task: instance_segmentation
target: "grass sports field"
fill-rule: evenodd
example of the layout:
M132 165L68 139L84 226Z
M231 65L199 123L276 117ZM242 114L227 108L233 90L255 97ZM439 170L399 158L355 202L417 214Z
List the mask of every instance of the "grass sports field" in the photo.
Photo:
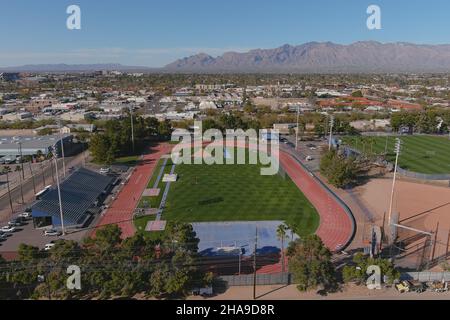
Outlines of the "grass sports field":
M283 220L296 229L296 233L301 235L313 233L319 226L319 216L316 210L287 175L261 176L259 165L189 165L183 164L176 166L175 171L178 175L178 181L171 184L162 219L170 221L195 222L240 221ZM144 223L144 221L136 222L136 226ZM153 175L157 175L160 170L156 169ZM163 187L164 183L158 187Z
M425 136L401 136L402 146L402 150L399 159L399 165L404 169L416 172L428 174L450 173L450 141L447 137ZM395 137L346 137L342 140L347 144L367 154L384 154L387 140L387 158L391 161L395 160L394 146L395 144Z

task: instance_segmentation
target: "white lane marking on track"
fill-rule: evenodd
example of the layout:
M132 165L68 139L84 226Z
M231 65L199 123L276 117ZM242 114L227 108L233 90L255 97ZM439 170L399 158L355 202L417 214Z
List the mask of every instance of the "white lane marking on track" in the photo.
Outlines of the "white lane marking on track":
M138 184L142 176L142 174L140 174L137 179L136 178L135 184Z

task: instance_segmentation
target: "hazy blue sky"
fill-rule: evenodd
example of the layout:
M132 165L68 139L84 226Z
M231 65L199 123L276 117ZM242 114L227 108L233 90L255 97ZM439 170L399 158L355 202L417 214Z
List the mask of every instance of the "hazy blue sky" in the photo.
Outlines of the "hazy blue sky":
M178 58L201 52L205 52L215 56L227 51L245 51L252 48L272 48L288 43L294 45L310 41L330 41L345 44L361 40L375 40L383 42L402 41L420 43L450 43L450 0L310 0L125 0L0 0L0 66L7 66L31 63L98 63L117 62L130 65L161 66ZM366 26L366 10L369 4L378 4L382 11L382 30L369 31ZM82 29L69 31L66 27L66 9L71 3L81 6L82 20Z

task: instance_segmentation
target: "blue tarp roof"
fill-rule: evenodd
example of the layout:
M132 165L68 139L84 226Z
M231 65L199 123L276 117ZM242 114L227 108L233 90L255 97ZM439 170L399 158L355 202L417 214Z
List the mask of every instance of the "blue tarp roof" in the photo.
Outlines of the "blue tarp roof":
M64 224L75 225L82 223L86 218L87 210L92 207L99 196L111 183L114 177L105 176L84 168L80 168L74 172L64 181L60 184L63 212ZM32 207L32 213L33 217L41 217L50 216L55 220L60 222L60 214L58 194L56 186L47 193L37 202Z

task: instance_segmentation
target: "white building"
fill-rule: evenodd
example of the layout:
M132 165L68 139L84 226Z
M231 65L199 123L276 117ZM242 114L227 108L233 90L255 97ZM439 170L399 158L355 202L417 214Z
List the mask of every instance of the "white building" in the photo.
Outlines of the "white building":
M211 101L207 101L205 100L200 102L199 107L200 110L213 109L218 109L218 107L215 102Z

